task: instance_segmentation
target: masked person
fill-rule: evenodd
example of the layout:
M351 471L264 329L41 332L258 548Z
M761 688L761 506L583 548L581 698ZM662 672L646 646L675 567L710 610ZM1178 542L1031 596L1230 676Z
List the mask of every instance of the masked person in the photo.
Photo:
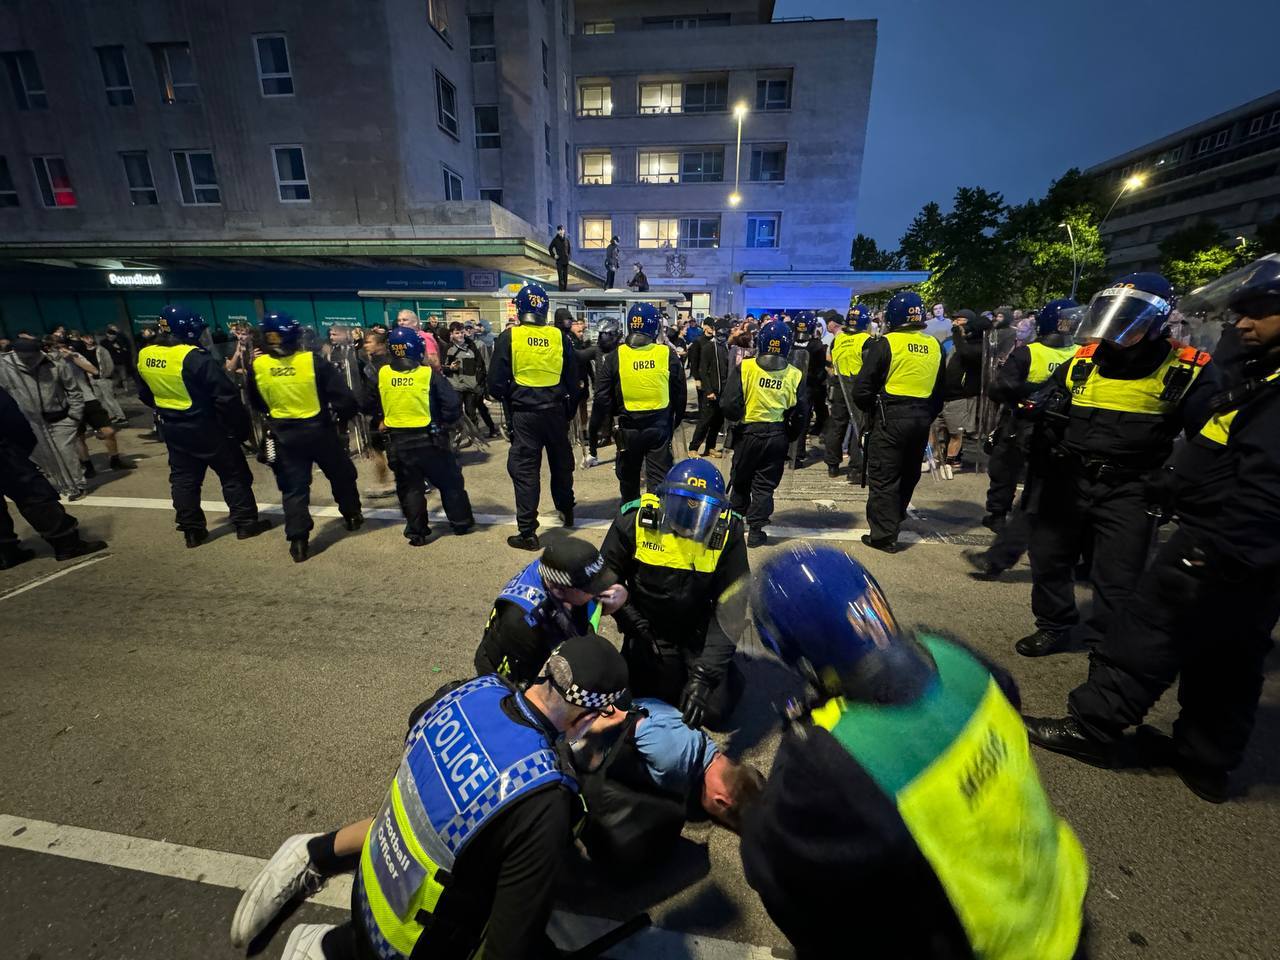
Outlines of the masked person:
M517 534L507 538L508 546L532 551L541 548L537 535L543 450L547 453L553 502L567 528L573 526L574 497L573 484L574 457L569 436L569 415L575 404L576 364L569 334L547 323L549 301L545 290L537 284L527 284L512 298L520 323L503 331L495 341L488 386L490 394L504 404L512 437L506 466L513 483L516 506Z
M201 506L201 491L206 472L211 468L218 478L238 539L249 539L271 528L271 521L259 517L257 504L252 489L252 477L241 444L250 437L250 417L222 364L208 349L207 325L204 318L185 307L172 304L161 309L159 335L140 351L137 362L139 399L156 412L169 456L171 494L177 527L189 548L199 547L208 537L207 521Z
M445 513L455 534L466 534L476 524L462 474L450 442L450 429L462 416L461 401L445 377L437 374L425 361L425 349L415 331L399 326L388 335L387 350L390 360L377 371L377 396L371 396L372 414L388 435L388 460L396 479L396 491L406 522L404 533L411 546L423 546L430 535L425 490L428 481L439 491Z
M754 547L768 542L764 529L773 513L773 492L781 481L790 443L799 437L807 420L807 400L800 388L803 376L800 370L788 362L792 344L791 331L783 321L771 321L762 326L756 340L757 355L743 360L735 374L730 376L722 404L725 417L739 423L741 439L735 441L730 480L730 504L745 517L748 528L747 546Z
M942 409L945 384L942 351L937 339L925 332L922 301L917 293L909 291L893 295L885 309L886 334L867 342L862 351L863 366L852 383L851 399L867 416L868 430L866 446L868 489L867 518L871 533L861 536L863 544L890 554L897 551L899 530L919 478L932 423Z
M745 877L802 960L851 955L879 957L1081 959L1087 867L1084 851L1070 827L1055 814L1042 788L1016 708L1018 695L1009 676L960 645L928 631L900 628L878 584L860 563L835 548L802 544L770 557L756 575L750 607L760 641L809 682L810 706L793 709L760 801L744 811L741 850Z
M793 326L795 333L795 346L804 349L808 354L803 386L811 414L811 422L806 423L805 435L799 441L800 454L805 452L808 437L812 435L823 439L828 410L826 399L827 379L826 361L827 357L827 346L822 337L823 322L813 311L803 310L798 313Z
M649 303L636 303L628 310L625 340L617 349L604 357L601 370L596 379L595 405L608 415L615 412L618 420L615 435L617 450L615 466L622 502L630 502L640 496L642 467L647 490L655 490L672 464L671 442L673 431L683 414L687 400L685 371L674 349L658 340L662 328L657 307Z
M863 419L861 412L852 402L852 384L862 367L863 348L871 338L868 328L871 321L871 311L861 304L853 304L846 315L841 330L835 336L829 348L828 362L831 374L827 400L830 409L824 437L824 458L829 478L839 478L845 439L848 433L849 465L848 481L853 482L861 475L863 452L861 447Z
M335 366L301 346L302 326L288 313L271 312L261 322L266 351L253 360L249 382L252 401L268 417L268 428L274 440L275 458L272 465L283 500L286 536L294 562L304 562L309 557L309 534L314 525L308 510L313 465L317 465L328 479L346 529L353 532L364 523L356 482L357 472L338 439L334 420L345 422L358 413L355 398Z
M730 510L722 475L707 461L691 458L674 465L656 492L624 505L609 530L600 552L628 594L628 603L613 615L621 632L635 695L655 697L678 706L690 727L723 728L742 693L743 677L733 661L737 637L732 625L722 624L721 607L750 574L741 516Z
M698 355L698 366L694 373L695 380L702 384L703 402L699 417L689 448L690 455L697 455L698 448L702 447L701 456L719 458L718 439L725 422L725 418L721 406L725 388L729 381L730 359L729 335L731 330L731 324L727 317L715 321L710 338L706 340Z
M1079 618L1074 593L1076 563L1087 541L1092 543L1093 610L1088 625L1091 640L1104 636L1113 612L1124 607L1145 565L1155 522L1145 490L1148 480L1166 459L1180 430L1193 437L1209 417L1209 400L1218 390L1218 377L1208 354L1169 340L1167 333L1172 291L1167 279L1152 273L1128 274L1096 294L1075 339L1084 345L1048 381L1066 401L1060 419L1065 421L1048 455L1032 466L1040 489L1038 508L1032 519L1029 549L1033 580L1031 600L1037 630L1016 642L1016 651L1025 656L1042 656L1062 649Z
M1092 651L1088 679L1069 694L1067 717L1026 719L1033 743L1102 767L1120 764L1122 734L1142 720L1177 677L1180 711L1170 738L1141 726L1137 740L1139 763L1173 767L1193 793L1216 804L1230 798L1230 772L1240 764L1253 728L1272 636L1280 614L1280 347L1280 255L1271 255L1184 298L1179 309L1229 310L1242 351L1226 378L1231 387L1212 398L1210 418L1196 434L1177 448L1154 490L1178 518L1178 528L1161 548L1124 605L1116 610L1103 642Z
M86 491L86 481L76 447L77 424L83 416L86 399L81 379L68 362L45 353L40 341L20 336L12 343L13 351L0 356L0 386L11 395L29 422L38 440L30 456L62 496L74 501L82 498Z

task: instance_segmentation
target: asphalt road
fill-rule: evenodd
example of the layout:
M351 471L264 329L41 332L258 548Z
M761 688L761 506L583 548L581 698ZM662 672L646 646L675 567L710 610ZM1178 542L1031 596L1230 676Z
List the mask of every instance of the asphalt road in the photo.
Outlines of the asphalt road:
M206 546L188 551L172 527L164 449L126 429L122 449L140 458L137 472L101 475L88 500L70 506L88 533L111 541L106 558L56 565L42 543L40 558L0 577L0 814L265 858L291 833L327 830L375 812L395 767L408 711L443 681L468 675L474 649L496 592L531 556L506 547L510 525L485 525L463 539L441 532L423 549L406 546L390 499L365 502L392 511L349 534L335 516L318 518L313 559L295 566L280 530L239 543L222 515L210 514L215 534ZM1253 745L1237 780L1243 795L1219 808L1195 799L1173 775L1105 772L1037 751L1048 794L1084 841L1092 865L1089 904L1097 957L1274 958L1280 930L1271 895L1279 880L1280 689L1273 660ZM1028 661L1014 655L1011 642L1030 630L1028 570L1024 565L998 584L969 580L961 546L990 540L978 523L984 479L968 473L948 482L923 479L907 529L918 542L891 558L855 542L865 522L862 491L827 476L817 459L784 479L773 529L839 539L881 579L900 620L952 631L1013 671L1030 713L1056 713L1087 668L1082 653ZM0 955L31 960L65 957L232 957L226 932L238 895L234 889L47 852L7 849L16 842L0 835ZM560 903L577 914L623 918L643 908L665 929L776 949L786 944L743 879L734 836L706 825L695 827L665 876L628 886L576 859ZM777 741L774 704L789 690L789 678L774 662L748 649L749 692L727 748L767 768ZM464 458L475 512L508 521L513 510L503 442ZM581 534L599 543L618 500L611 467L577 472ZM260 502L280 501L269 472L254 464ZM341 918L333 907L305 905L289 922ZM1168 696L1152 719L1167 728L1177 704ZM331 505L326 483L316 482L315 506ZM288 924L261 955L278 957ZM211 477L205 499L219 499ZM544 539L562 535L546 522ZM544 513L553 514L544 482ZM373 484L362 464L362 488Z

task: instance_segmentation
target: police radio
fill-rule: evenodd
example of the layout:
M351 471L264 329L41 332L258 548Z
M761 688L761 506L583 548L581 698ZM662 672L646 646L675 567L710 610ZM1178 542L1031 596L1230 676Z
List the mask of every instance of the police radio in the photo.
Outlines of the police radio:
M722 550L726 547L730 531L732 516L732 510L723 510L717 519L706 544L707 548L713 550ZM637 516L638 525L642 528L655 531L661 528L664 519L665 513L660 504L648 503L640 507Z

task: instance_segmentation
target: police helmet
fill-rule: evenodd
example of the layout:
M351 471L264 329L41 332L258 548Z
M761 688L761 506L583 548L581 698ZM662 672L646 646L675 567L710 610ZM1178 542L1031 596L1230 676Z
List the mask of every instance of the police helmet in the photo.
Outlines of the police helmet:
M814 312L810 310L802 310L797 313L792 325L796 344L803 344L809 342L813 337L818 325Z
M788 357L791 350L793 339L790 328L782 321L772 320L762 326L757 336L756 343L758 356L763 357L769 356Z
M1228 299L1228 308L1241 317L1260 318L1280 314L1280 254L1271 254L1249 265L1236 290L1231 293Z
M1173 291L1168 279L1156 273L1130 273L1116 280L1095 295L1089 305L1089 313L1075 334L1077 343L1105 341L1122 348L1133 346L1145 340L1156 340L1165 336L1173 305Z
M668 471L657 492L663 503L663 529L679 537L705 543L711 535L720 516L728 506L725 483L720 471L707 461L697 458L688 458L677 463Z
M263 317L262 326L263 338L269 352L278 356L284 356L297 351L302 335L302 327L292 315L282 312L269 312Z
M545 325L547 320L549 301L546 290L540 285L535 283L528 283L515 296L512 301L515 307L517 315L521 323L535 325Z
M871 322L872 312L870 308L860 303L854 303L849 309L844 319L843 328L845 332L849 333L865 331Z
M653 303L637 302L631 306L627 313L626 330L626 343L631 346L636 346L656 342L662 330L662 319L657 307Z
M197 345L207 328L207 324L203 317L186 307L174 304L170 304L161 309L159 320L159 327L162 333L166 332L183 344Z
M1074 333L1075 325L1081 320L1079 305L1073 298L1063 298L1050 301L1038 313L1036 319L1036 331L1038 336L1043 337L1056 334L1065 334L1069 336Z
M891 298L886 307L884 315L888 328L892 330L909 323L922 323L925 319L922 300L918 293L909 290L897 293Z
M396 327L387 335L387 349L391 357L401 360L410 360L420 365L425 355L425 346L417 331L407 327Z
M770 557L757 574L749 605L760 640L783 661L798 670L824 694L870 703L907 703L916 700L936 681L937 669L931 657L910 632L901 630L879 585L861 563L835 547L801 543Z

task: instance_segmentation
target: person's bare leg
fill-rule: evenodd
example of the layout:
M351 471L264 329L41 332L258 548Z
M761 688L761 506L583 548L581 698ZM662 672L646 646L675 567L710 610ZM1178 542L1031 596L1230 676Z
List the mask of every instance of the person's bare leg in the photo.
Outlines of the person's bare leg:
M369 818L349 824L339 829L335 835L333 844L335 856L348 856L358 854L362 851L364 840L373 822L373 818Z
M962 432L949 437L947 445L947 455L948 459L954 459L959 457L962 449L964 436Z
M82 436L75 437L75 449L79 459L82 462L89 461L90 457L85 440Z
M108 453L112 457L119 457L118 441L114 429L105 427L97 432L97 436L104 444Z
M371 449L371 456L375 477L378 483L385 485L392 481L391 473L385 452Z

